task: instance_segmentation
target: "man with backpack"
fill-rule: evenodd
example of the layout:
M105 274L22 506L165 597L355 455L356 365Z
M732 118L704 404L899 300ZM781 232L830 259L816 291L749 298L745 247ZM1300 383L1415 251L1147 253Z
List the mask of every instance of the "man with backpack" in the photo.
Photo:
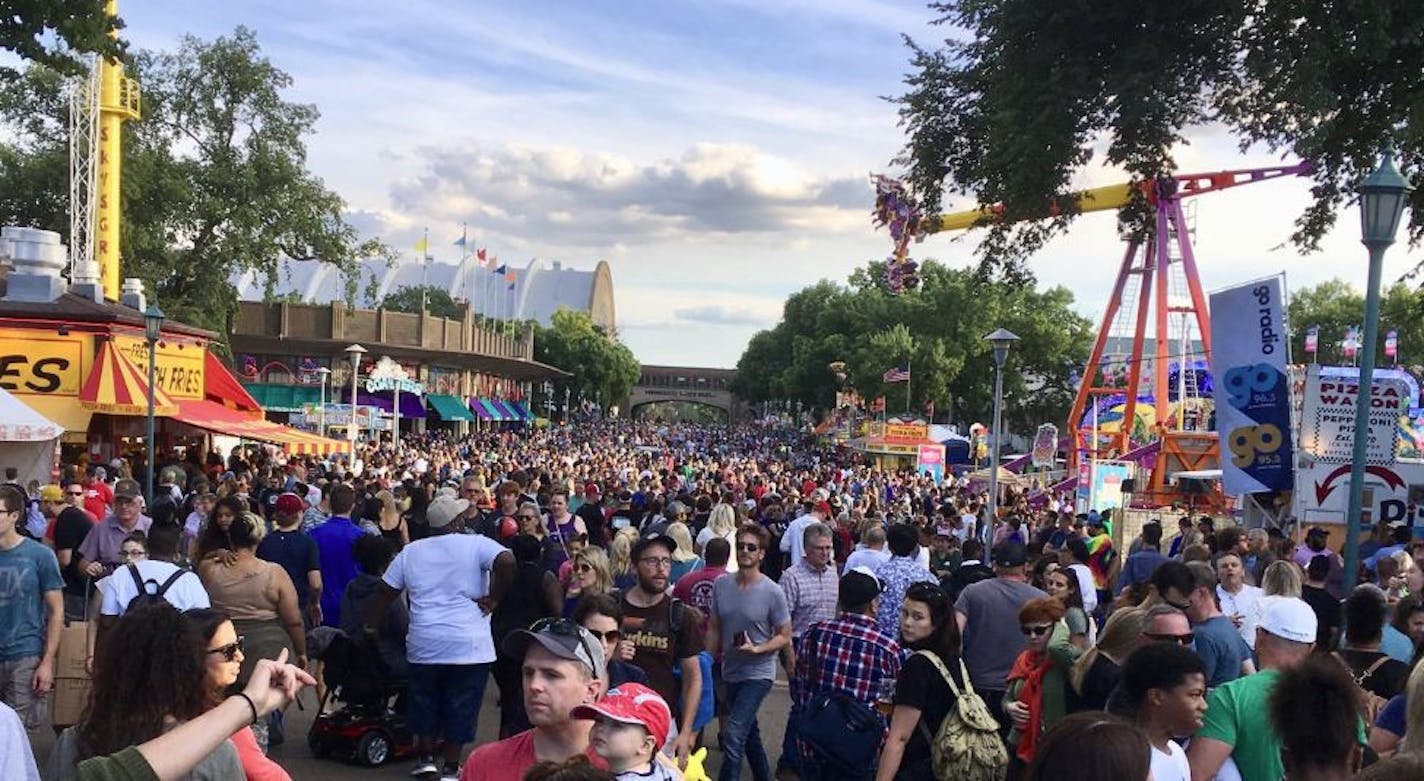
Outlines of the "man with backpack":
M103 642L106 634L128 610L148 601L167 601L180 611L210 607L209 598L197 574L191 570L177 565L181 526L166 523L153 525L146 536L141 537L146 553L129 557L127 562L97 586L101 598L95 643L96 647ZM140 537L143 532L135 532L133 537Z
M800 761L799 774L802 781L825 779L868 779L873 775L884 728L884 720L873 708L884 687L894 683L901 670L900 647L893 636L880 630L876 617L881 585L869 572L850 570L839 579L839 613L835 618L813 624L800 636L795 649L794 697ZM864 730L848 730L847 724L865 725Z

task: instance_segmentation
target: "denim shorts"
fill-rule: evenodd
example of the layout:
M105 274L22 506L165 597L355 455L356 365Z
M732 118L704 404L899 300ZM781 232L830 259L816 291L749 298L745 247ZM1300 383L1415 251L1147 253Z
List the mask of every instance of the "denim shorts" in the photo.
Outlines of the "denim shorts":
M489 663L477 664L423 664L411 663L409 667L408 690L408 726L415 735L442 738L448 743L463 744L472 742L476 734L476 726L490 667Z

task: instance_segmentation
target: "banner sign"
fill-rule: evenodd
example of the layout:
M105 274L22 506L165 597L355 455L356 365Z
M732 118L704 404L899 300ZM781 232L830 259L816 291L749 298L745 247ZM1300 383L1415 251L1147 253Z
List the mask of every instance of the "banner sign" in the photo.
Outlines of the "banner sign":
M1047 423L1038 427L1032 446L1031 456L1033 467L1055 467L1058 442L1058 430L1055 424Z
M1212 374L1217 380L1214 391L1217 428L1221 449L1222 487L1227 495L1292 490L1294 477L1289 384L1286 373L1285 310L1279 276L1216 292L1210 298L1212 341Z
M918 446L916 472L921 475L930 474L938 485L943 483L944 473L945 447L939 444L922 444Z
M1308 368L1302 393L1301 449L1316 460L1328 464L1348 464L1352 462L1357 397L1359 392L1358 370L1347 367L1330 367L1328 371L1313 365ZM1396 430L1401 419L1408 414L1411 402L1411 390L1407 382L1377 370L1372 383L1367 445L1365 463L1370 466L1390 466L1396 462ZM1350 376L1339 376L1347 371Z
M1123 504L1122 482L1132 477L1132 463L1120 461L1095 461L1091 465L1091 491L1088 509L1100 511L1121 508Z
M916 443L926 440L928 436L928 426L921 424L897 423L888 423L885 428L885 440L907 443Z

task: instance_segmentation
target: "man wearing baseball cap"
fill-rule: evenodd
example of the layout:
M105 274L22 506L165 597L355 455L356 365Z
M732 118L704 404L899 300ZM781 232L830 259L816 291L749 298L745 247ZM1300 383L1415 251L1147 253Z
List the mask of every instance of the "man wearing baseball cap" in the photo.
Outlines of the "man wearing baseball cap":
M77 549L77 555L81 562L77 567L82 572L92 578L102 577L124 563L121 551L123 541L134 531L148 532L152 521L141 512L141 492L138 483L131 479L120 479L115 485L113 491L113 508L100 522L96 524Z
M320 601L322 585L318 546L313 539L300 529L307 504L297 493L282 493L276 497L273 506L273 531L263 537L256 550L256 556L260 559L276 563L286 570L295 587L301 612L310 627L322 624Z
M501 781L520 777L537 762L546 760L560 762L582 753L600 766L605 763L590 747L591 722L572 714L577 707L596 703L602 695L607 673L601 642L591 632L566 619L550 618L537 621L528 629L513 631L502 643L501 652L512 659L522 659L524 706L532 728L500 741L480 746L468 756L459 777L459 781Z
M616 781L673 781L678 777L668 768L659 763L657 756L661 747L667 740L671 724L671 713L665 701L655 692L640 684L628 683L610 691L596 704L576 706L570 713L571 718L592 720L593 724L589 735L591 750L608 763L608 770L615 774Z
M1284 776L1280 739L1267 719L1263 718L1281 670L1297 665L1312 652L1317 632L1317 619L1311 607L1300 598L1273 596L1260 600L1255 650L1261 671L1232 681L1216 688L1208 695L1204 725L1192 740L1187 752L1193 778L1213 778L1230 756L1244 781L1277 781Z
M490 668L496 654L489 616L514 577L514 556L500 544L482 535L459 533L469 501L441 493L428 505L426 516L431 536L407 544L390 564L383 577L383 586L366 611L364 627L368 636L374 635L388 605L404 590L409 596L410 618L406 649L409 664L408 723L417 740L421 758L411 776L431 781L442 776L442 768L436 765L433 750L436 737L443 739L443 775L454 775L464 745L474 740L478 714Z

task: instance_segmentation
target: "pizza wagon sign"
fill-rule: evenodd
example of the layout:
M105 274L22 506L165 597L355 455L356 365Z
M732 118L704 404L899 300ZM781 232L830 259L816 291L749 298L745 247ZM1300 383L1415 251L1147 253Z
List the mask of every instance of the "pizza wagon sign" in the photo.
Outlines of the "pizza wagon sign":
M1357 378L1322 375L1318 366L1311 366L1304 383L1300 442L1302 449L1316 460L1328 464L1349 464L1352 458L1356 423L1356 404L1362 390ZM1410 389L1406 383L1396 378L1375 377L1370 389L1367 438L1366 465L1387 466L1395 463L1395 438L1398 421L1411 407Z

